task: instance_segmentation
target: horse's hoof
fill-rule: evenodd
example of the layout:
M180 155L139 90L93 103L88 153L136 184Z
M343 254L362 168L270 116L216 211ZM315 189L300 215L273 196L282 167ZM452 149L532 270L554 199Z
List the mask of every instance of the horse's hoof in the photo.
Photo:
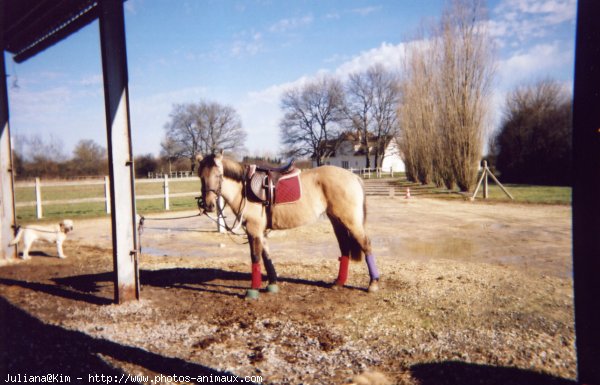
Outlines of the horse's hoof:
M279 292L279 288L277 284L269 284L266 289L268 293L270 293L274 294Z
M259 290L255 289L248 289L246 293L245 299L248 300L255 300L259 298Z
M372 281L371 281L369 286L368 288L368 292L371 293L375 292L379 290L379 280L374 280Z

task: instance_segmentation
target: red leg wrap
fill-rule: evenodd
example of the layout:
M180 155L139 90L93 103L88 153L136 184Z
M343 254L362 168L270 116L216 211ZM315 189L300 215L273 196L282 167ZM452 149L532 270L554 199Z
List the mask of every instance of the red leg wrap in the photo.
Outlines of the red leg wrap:
M339 258L340 264L339 271L337 280L335 281L336 285L342 286L345 284L348 277L349 257L350 256L342 256Z
M260 289L261 285L262 285L261 268L260 263L252 263L252 277L251 288L254 289Z

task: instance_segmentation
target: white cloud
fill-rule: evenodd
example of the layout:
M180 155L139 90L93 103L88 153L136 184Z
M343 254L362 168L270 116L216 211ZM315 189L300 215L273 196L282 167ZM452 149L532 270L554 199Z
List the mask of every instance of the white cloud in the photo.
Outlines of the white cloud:
M375 64L381 64L385 67L391 69L398 69L402 64L406 51L406 44L402 43L394 45L384 42L379 47L363 52L342 64L335 70L336 74L343 77L351 73L358 72L366 69Z
M139 8L143 5L144 0L129 0L124 2L124 9L129 13L134 14L134 15L138 13Z
M302 17L290 18L281 19L269 27L269 31L273 33L281 33L286 32L290 30L295 29L309 25L313 22L314 19L312 15L306 15Z
M73 92L68 87L63 86L56 87L41 91L32 91L26 88L11 89L9 94L11 114L19 120L33 125L38 124L43 124L48 121L51 116L61 115L66 111L69 104L73 99Z
M369 14L377 12L383 8L380 6L368 6L370 7L355 8L350 10L351 13L353 13L357 14L361 16L368 16Z
M133 92L130 98L130 104L132 135L135 154L153 153L158 154L160 150L160 143L164 136L163 126L169 119L173 104L182 103L195 102L208 97L208 89L205 87L191 87L152 94L148 96L138 98Z
M102 85L103 83L103 75L101 74L92 74L94 75L90 75L86 76L79 80L77 84L83 86L91 86Z
M498 62L498 71L499 79L501 84L500 88L507 90L522 82L543 76L553 70L559 69L573 62L573 51L560 46L558 42L546 44L539 44L526 51L518 51L509 57Z
M255 55L263 50L263 43L262 34L258 32L243 32L233 42L230 50L230 54L234 57L238 57L242 56L246 54L251 55Z
M492 19L490 22L490 29L492 36L502 39L516 39L522 42L534 38L547 37L551 29L560 24L569 22L573 23L575 19L576 7L576 0L504 0L493 10ZM500 43L505 46L505 41Z

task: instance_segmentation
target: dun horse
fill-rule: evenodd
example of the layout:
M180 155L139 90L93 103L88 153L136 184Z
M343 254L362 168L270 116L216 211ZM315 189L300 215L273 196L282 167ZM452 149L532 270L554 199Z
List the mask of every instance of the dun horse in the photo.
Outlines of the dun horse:
M333 285L343 286L347 280L349 260L361 260L364 254L370 277L369 292L378 290L379 274L371 248L370 240L365 231L366 209L366 202L363 184L359 177L344 169L331 166L324 166L301 172L299 176L301 192L301 196L295 203L275 204L265 208L265 204L249 200L249 184L247 167L237 162L223 158L223 154L214 154L204 157L198 156L199 165L198 174L202 183L202 195L199 204L201 209L206 212L216 212L218 198L222 197L245 228L249 241L252 267L251 287L246 294L246 298L257 298L262 284L260 261L261 257L267 273L269 283L267 287L267 292L278 292L277 275L269 254L265 232L269 229L277 230L294 228L314 222L325 212L331 222L338 241L341 254L338 276Z

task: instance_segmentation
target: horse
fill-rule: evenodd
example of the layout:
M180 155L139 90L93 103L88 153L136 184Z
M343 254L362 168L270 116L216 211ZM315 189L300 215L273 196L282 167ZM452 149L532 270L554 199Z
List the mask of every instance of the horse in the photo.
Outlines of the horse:
M201 196L198 203L201 214L212 213L219 209L218 202L221 197L231 209L240 223L244 226L250 247L251 265L251 286L246 293L246 299L258 298L262 283L262 276L260 262L261 256L268 278L267 292L278 293L277 274L270 256L266 236L268 230L290 229L315 222L322 214L326 214L332 224L339 246L341 254L337 279L333 282L332 287L343 287L348 277L348 268L350 259L360 261L365 256L370 279L367 291L372 292L379 290L380 276L371 247L371 243L365 229L366 215L366 198L362 179L348 170L328 165L302 171L299 175L302 195L295 203L276 204L266 209L263 203L248 200L248 189L247 166L227 158L221 153L197 156L198 165L197 172L201 182Z

